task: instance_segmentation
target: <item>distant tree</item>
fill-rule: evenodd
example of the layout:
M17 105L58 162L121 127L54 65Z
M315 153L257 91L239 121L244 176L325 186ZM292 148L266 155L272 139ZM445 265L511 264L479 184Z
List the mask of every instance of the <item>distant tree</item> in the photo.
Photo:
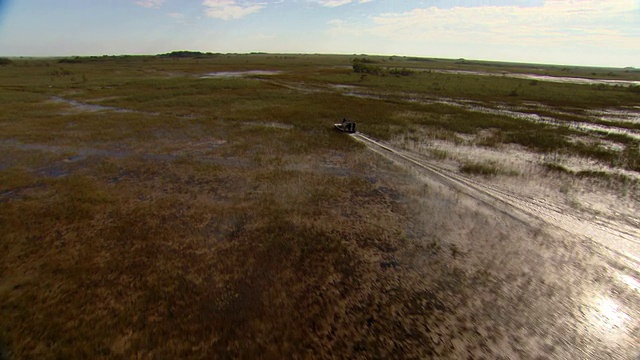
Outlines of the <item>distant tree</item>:
M406 60L410 61L421 62L432 62L435 60L428 58L414 57L410 57Z
M0 58L0 66L2 66L12 64L12 61L10 59L6 58Z
M357 61L357 62L370 64L375 63L377 63L377 61L364 57L360 58L356 58L352 61Z
M170 53L163 54L159 54L157 55L158 57L169 58L201 58L217 56L219 54L214 54L209 52L205 53L197 51L186 51L182 50L184 51L174 51Z
M79 57L75 57L73 58L65 58L58 60L58 63L64 64L65 63L70 64L81 63L83 62L81 58Z
M354 59L352 65L354 72L358 73L362 73L376 75L381 75L383 72L381 68L377 66L372 65L368 63L364 63L360 61L358 60L360 59Z
M414 71L406 68L395 68L388 70L382 67L374 65L375 61L369 59L362 57L364 58L354 58L352 61L352 67L355 73L367 74L376 75L380 75L409 76L414 74Z

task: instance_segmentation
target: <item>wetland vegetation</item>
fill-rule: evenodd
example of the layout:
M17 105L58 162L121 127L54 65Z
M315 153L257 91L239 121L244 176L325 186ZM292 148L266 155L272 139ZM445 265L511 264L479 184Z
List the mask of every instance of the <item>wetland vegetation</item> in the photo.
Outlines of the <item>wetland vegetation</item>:
M557 241L540 229L502 227L506 221L463 208L457 194L440 194L437 188L415 184L410 175L331 126L344 117L358 121L358 131L423 153L473 176L514 179L567 177L566 182L604 183L622 198L637 203L640 174L640 70L589 68L362 55L207 54L180 52L158 56L119 56L0 60L0 358L235 358L328 357L435 357L518 355L562 356L574 354L570 343L543 344L516 323L495 325L493 310L484 309L472 315L489 322L471 321L475 295L501 292L495 280L502 277L497 261L469 259L469 246L451 239L463 233L481 243L507 239L529 244L494 260L507 262L526 259L528 246ZM511 77L511 73L628 81L629 85L576 84ZM532 160L525 165L468 156L467 149L505 154L515 150ZM561 292L564 284L552 279L534 291ZM506 313L518 314L525 301L514 307L501 301ZM468 337L465 347L455 341L458 333ZM544 315L533 320L551 324L556 320ZM245 75L205 77L232 72Z

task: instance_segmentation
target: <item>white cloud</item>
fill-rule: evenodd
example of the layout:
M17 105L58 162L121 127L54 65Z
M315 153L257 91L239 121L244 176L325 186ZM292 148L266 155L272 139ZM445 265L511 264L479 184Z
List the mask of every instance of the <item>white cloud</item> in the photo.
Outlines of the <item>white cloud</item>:
M317 0L318 3L323 6L328 7L336 7L348 4L353 2L361 4L363 3L367 3L372 1L374 0Z
M640 34L640 28L633 21L638 19L639 3L635 0L546 0L542 6L534 7L505 6L469 7L456 7L448 9L442 9L435 7L419 8L403 13L388 13L373 17L373 26L368 29L369 34L384 38L391 38L402 41L409 39L416 40L444 40L466 42L483 42L511 44L520 44L524 41L549 45L582 43L591 45L609 41L622 42L638 49L640 44L637 39Z
M335 47L349 39L339 50L346 52L399 53L443 57L470 57L484 59L584 64L620 64L637 64L640 54L640 0L546 0L535 6L487 6L440 8L434 6L417 8L404 12L393 12L345 21L337 19L329 21L327 33Z
M180 12L169 12L171 13L167 13L167 16L173 19L173 21L177 24L184 25L188 25L196 23L196 19L189 17L185 14Z
M361 36L366 35L368 31L365 27L340 19L332 19L327 22L328 28L327 33L338 38L348 36L348 37Z
M143 7L150 8L157 8L161 7L164 2L164 0L138 0L140 1L136 1L135 4Z
M336 7L344 5L349 3L353 1L351 0L319 0L318 3L323 6L330 7Z
M227 20L238 19L261 10L265 7L264 3L249 1L227 0L205 0L201 3L206 7L205 14L209 17Z

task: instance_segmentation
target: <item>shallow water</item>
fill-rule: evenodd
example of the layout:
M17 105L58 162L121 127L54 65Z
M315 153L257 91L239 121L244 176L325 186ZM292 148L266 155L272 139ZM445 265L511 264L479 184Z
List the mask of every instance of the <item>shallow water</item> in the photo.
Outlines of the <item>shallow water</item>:
M607 109L593 110L587 111L590 115L598 119L608 121L612 121L627 122L635 124L640 124L640 108L634 107L635 108L621 109Z
M280 71L261 70L250 70L246 71L240 71L218 72L214 72L210 73L200 76L200 78L233 78L253 76L270 76L277 75L283 72Z
M537 114L524 111L522 110L527 110L531 111L532 107L547 110L555 111L555 109L545 107L541 105L529 103L528 108L516 107L503 104L492 107L488 107L476 102L471 101L443 98L428 98L418 95L409 95L403 99L406 101L427 104L440 104L453 106L462 108L466 110L490 114L507 116L512 118L534 122L543 123L556 126L567 126L571 128L587 132L593 132L603 134L613 134L624 135L640 141L640 130L636 130L617 127L613 124L609 125L590 123L588 117L585 118L585 122L573 122L562 120L549 116L542 116ZM613 121L623 121L635 123L640 120L640 111L630 108L626 110L612 109L604 109L594 110L590 112L593 120ZM369 94L350 91L343 95L362 98L382 100L388 98L388 96L377 94ZM575 115L575 114L559 111L558 114L566 114Z
M621 220L569 206L560 198L536 192L530 193L522 178L514 179L518 186L511 187L479 177L467 177L429 160L412 151L404 151L389 144L368 141L365 135L358 134L368 148L398 165L423 176L432 188L434 182L455 189L458 203L469 207L468 212L479 211L484 206L494 209L493 216L507 215L524 222L512 226L508 236L501 238L492 233L485 241L481 235L484 227L473 227L470 238L464 231L457 240L458 231L448 234L448 241L457 241L465 251L464 265L471 263L477 258L480 265L487 268L491 261L496 261L495 280L499 287L484 296L489 306L481 305L472 311L472 324L480 324L480 310L500 309L498 313L489 313L494 331L501 328L494 324L502 322L505 330L512 334L525 333L526 345L510 336L510 341L499 352L506 355L509 347L517 344L523 348L520 355L527 354L536 359L535 352L541 353L539 358L611 358L618 359L637 358L638 328L638 294L640 283L636 269L640 261L640 229ZM525 242L519 242L516 235L523 223L527 226L540 227L555 232L559 241L548 238L528 237ZM473 297L483 299L483 291L475 291ZM458 193L469 195L466 202ZM462 149L467 152L487 149ZM466 223L462 222L456 226L465 227ZM466 310L458 310L461 315Z
M563 83L580 84L597 85L620 86L626 87L633 86L640 86L640 81L624 80L596 79L573 77L565 77L531 74L509 73L496 73L477 71L449 70L430 70L431 72L451 74L476 75L487 76L500 76L512 78L524 79L548 82Z
M293 125L289 124L282 123L269 121L262 122L258 121L251 121L249 122L245 122L242 124L253 126L266 127L270 128L285 129L293 129L294 127Z
M119 112L134 112L132 110L121 108L100 105L85 103L55 96L50 99L54 102L62 103L73 106L73 109L77 111L86 112L112 111Z

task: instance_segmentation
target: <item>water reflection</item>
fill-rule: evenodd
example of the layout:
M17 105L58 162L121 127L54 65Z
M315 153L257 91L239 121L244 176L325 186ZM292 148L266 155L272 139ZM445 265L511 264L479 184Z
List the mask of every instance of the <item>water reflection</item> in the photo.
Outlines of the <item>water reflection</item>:
M210 73L200 76L202 78L233 78L251 76L266 76L277 75L281 73L281 71L259 70L250 70L246 71L236 71L218 72L214 72Z
M501 73L478 71L456 70L445 70L431 69L430 72L453 74L473 75L490 76L499 76L515 78L551 82L596 85L621 86L625 87L634 86L640 86L640 81L630 80L593 79L589 78L555 76L532 74L499 72Z
M592 299L590 306L590 310L587 314L587 319L589 324L590 332L594 332L601 339L618 343L624 343L622 340L628 337L628 323L631 319L629 315L625 313L618 302L610 297L606 296L597 296Z
M640 291L640 281L629 275L619 275L620 280L628 286L633 290L638 291Z

